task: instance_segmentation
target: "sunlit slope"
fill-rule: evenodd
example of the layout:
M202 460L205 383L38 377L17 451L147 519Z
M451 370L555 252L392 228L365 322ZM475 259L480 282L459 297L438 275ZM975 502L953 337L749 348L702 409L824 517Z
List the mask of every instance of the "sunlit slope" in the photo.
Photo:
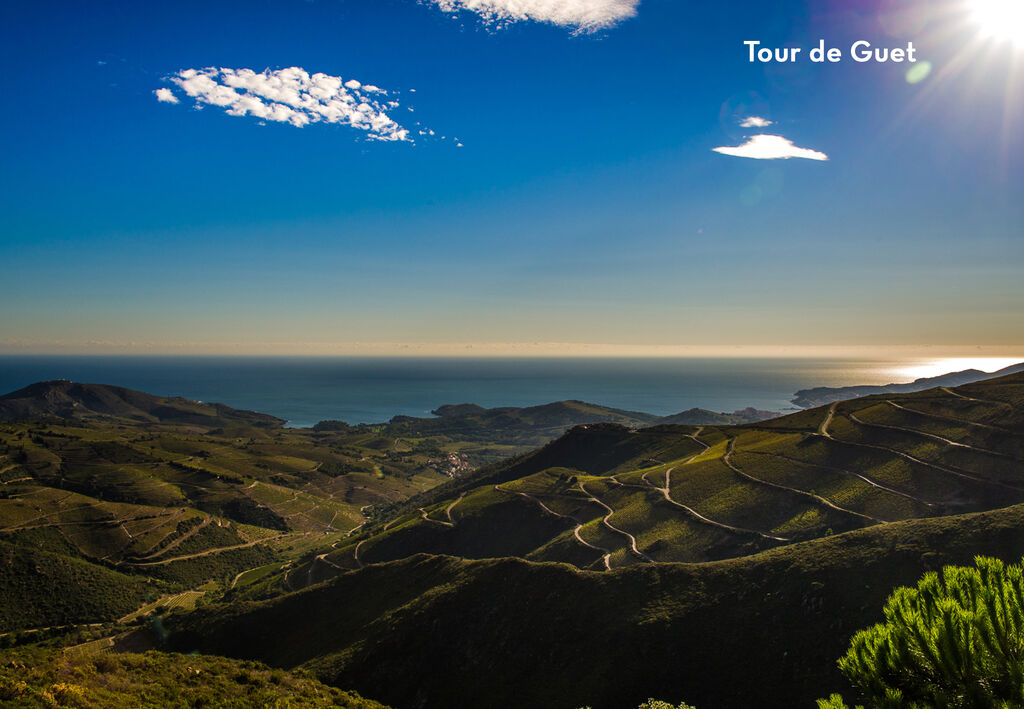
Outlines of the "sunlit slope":
M979 553L1018 562L1024 550L1024 505L1004 509L881 525L773 549L752 556L704 564L638 564L608 572L586 572L561 564L540 564L513 558L474 560L419 555L350 572L319 585L267 601L213 606L169 620L174 648L258 659L283 667L304 666L335 686L350 687L396 706L485 706L494 709L592 707L600 709L632 708L651 695L722 709L762 706L771 709L813 706L813 700L844 685L835 666L854 631L879 620L883 601L895 585L914 583L923 571L971 561Z
M254 526L278 532L327 533L352 530L366 520L360 509L375 503L392 502L436 484L443 477L430 471L387 473L345 469L359 462L355 457L385 459L370 450L340 450L330 442L304 433L285 431L262 434L250 429L245 436L233 437L209 433L200 436L188 431L53 423L44 425L0 424L0 532L54 526L87 556L116 561L141 561L168 547L177 531L201 536L222 535L218 530Z
M196 655L185 656L155 652L137 653L104 653L77 648L71 651L49 648L25 648L6 651L0 670L0 694L6 707L28 708L59 707L101 707L105 709L137 709L141 707L287 707L351 709L388 709L379 703L327 686L309 677L292 674L251 662Z
M535 453L463 482L447 484L448 498L422 497L421 506L311 558L302 575L317 580L370 563L394 560L425 551L474 558L517 556L532 560L563 561L592 571L659 562L699 562L741 556L772 547L881 523L1004 507L1024 500L1024 375L1018 374L956 388L850 400L753 425L724 427L661 426L635 431L612 425L581 426Z
M79 405L68 419L48 415L28 422L0 422L0 543L11 562L0 575L8 602L0 611L0 631L118 619L145 601L215 583L215 592L227 588L238 574L273 563L276 569L307 549L335 541L366 522L369 506L399 502L448 478L426 465L426 455L393 452L394 440L369 432L317 432L268 426L260 414L244 420L229 411L225 418L215 417L223 408L205 405L209 416L200 423L132 418L117 402L131 401L134 411L151 410L154 397L126 390L89 386L76 402L101 407L87 397L97 395L107 413L82 415ZM46 390L31 407L22 396L19 405L38 412L53 404ZM37 569L39 585L14 570L16 565ZM67 602L58 597L79 599L88 596L89 603ZM68 404L60 388L56 407Z

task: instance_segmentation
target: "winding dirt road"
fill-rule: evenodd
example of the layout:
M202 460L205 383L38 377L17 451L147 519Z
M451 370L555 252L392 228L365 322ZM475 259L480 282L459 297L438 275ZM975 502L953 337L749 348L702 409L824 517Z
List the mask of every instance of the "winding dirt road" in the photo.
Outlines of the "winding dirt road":
M450 523L454 526L456 522L452 516L452 511L462 500L465 496L467 492L462 492L458 498L445 508L445 513Z
M928 501L900 490L882 484L863 474L837 467L818 463L811 463L779 454L762 451L744 451L748 454L773 457L790 463L837 472L856 478L882 491L896 495L928 507L936 507L938 503Z
M938 435L909 428L893 425L868 422L851 413L848 417L856 423L862 426L893 430L929 438L940 442L948 446L966 449L992 456L1008 459L1017 462L1024 462L1007 454L962 443Z
M429 523L450 528L456 526L451 522L447 522L439 520L432 519L424 508L419 508L420 515L423 520Z
M826 415L818 429L818 434L826 438L832 439L831 435L828 431L828 426L830 425L835 413L837 406L839 402L833 402L828 409Z
M920 465L931 468L950 475L975 482L1017 491L1024 491L1024 487L987 479L959 470L935 463L929 462L898 450L874 444L855 442L829 437L833 442L845 445L880 450Z
M1014 436L1024 436L1024 433L1007 428L994 425L981 423L959 418L923 411L900 404L888 399L886 404L903 411L926 417L955 423L961 425L987 429Z
M360 549L365 542L368 541L368 537L358 542L353 551L353 558L359 568L364 568L364 564L361 559L359 553L360 553Z
M688 506L673 499L670 492L671 474L675 468L666 470L666 487L658 487L647 478L647 473L643 474L641 479L653 489L661 493L664 499L671 504L682 509L698 521L732 533L758 536L772 541L787 542L792 541L788 538L779 536L755 530L738 527L714 520L705 516Z
M652 559L639 550L635 537L631 534L611 524L610 519L615 513L614 509L602 501L587 490L582 482L579 482L577 487L593 501L605 509L609 513L602 519L602 523L610 530L626 537L629 542L630 551L639 558L649 563L655 563Z
M149 554L145 556L137 557L137 561L141 562L163 556L168 552L179 546L185 541L198 533L210 524L213 520L212 516L207 515L200 523L187 531L182 535L171 542L165 547Z
M557 512L549 507L540 499L525 492L505 490L495 483L494 489L500 492L517 495L536 503L544 512L550 515L572 521L575 525L573 532L573 536L580 544L594 550L602 553L602 559L606 570L611 570L610 559L612 552L606 548L595 545L583 539L580 533L583 523L578 518Z
M816 503L841 513L869 521L873 523L884 523L884 520L851 510L840 506L819 495L803 490L757 478L743 471L732 462L731 457L735 447L735 438L731 438L727 446L726 451L722 458L723 463L739 476L757 484L777 489L804 497Z
M286 533L241 544L204 550L204 551L172 558L148 562L122 562L124 566L145 567L164 565L172 563L211 555L234 550L252 547L256 545L280 540L287 537L304 536L310 533L296 533Z
M941 390L955 397L966 400L980 403L1008 408L1012 410L1014 409L1013 405L1007 402L977 398L965 395L958 392L953 389L946 387L940 387Z

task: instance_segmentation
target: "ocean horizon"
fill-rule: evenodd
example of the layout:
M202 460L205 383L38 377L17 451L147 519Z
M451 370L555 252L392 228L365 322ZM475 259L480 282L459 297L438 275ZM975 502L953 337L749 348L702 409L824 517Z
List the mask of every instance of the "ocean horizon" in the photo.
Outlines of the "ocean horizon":
M669 415L695 407L728 413L746 407L783 412L797 410L790 400L797 390L813 387L904 382L909 360L816 358L438 358L160 356L1 355L0 360L0 395L39 381L57 379L115 385L163 396L179 396L272 414L297 427L311 426L321 420L334 419L354 424L384 422L397 415L426 416L443 404L474 403L485 407L531 406L569 399L658 415Z

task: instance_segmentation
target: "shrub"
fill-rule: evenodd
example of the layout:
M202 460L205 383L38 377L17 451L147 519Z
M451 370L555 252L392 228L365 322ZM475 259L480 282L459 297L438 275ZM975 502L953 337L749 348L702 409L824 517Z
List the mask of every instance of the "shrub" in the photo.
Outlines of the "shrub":
M922 709L936 707L955 709L980 709L1024 707L1024 572L1019 565L1005 566L1000 560L978 556L975 567L946 566L940 573L926 573L915 588L898 587L886 602L884 622L855 634L848 652L838 661L841 671L858 688L869 705L881 709ZM819 709L843 709L847 706L840 695L818 700Z

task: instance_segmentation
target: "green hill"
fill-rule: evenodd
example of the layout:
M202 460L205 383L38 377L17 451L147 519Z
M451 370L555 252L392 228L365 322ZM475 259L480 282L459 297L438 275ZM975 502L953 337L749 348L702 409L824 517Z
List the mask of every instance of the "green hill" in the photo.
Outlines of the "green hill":
M613 423L580 426L532 454L483 469L393 507L390 518L308 560L292 578L308 578L311 582L370 563L400 559L417 553L448 554L470 558L513 556L540 561L560 561L591 570L664 562L701 562L743 556L769 548L868 526L910 519L984 510L1024 502L1024 373L959 387L899 395L866 397L744 426L655 426L635 431ZM257 593L274 592L275 579L265 579Z
M975 554L990 554L1015 562L1024 554L1024 505L994 511L881 525L775 549L744 558L701 564L643 564L604 573L580 571L566 564L540 564L517 559L464 560L451 557L420 555L351 572L309 589L267 601L209 607L171 620L171 647L257 659L282 667L304 666L329 683L354 689L397 706L487 706L496 709L592 706L597 709L633 706L652 695L719 709L759 706L782 709L813 705L813 699L845 686L834 665L856 630L880 619L882 603L895 585L914 583L923 571L952 563L969 563Z
M778 412L764 411L748 408L729 414L695 408L665 417L601 406L580 401L570 400L529 407L502 407L489 409L473 404L444 405L433 411L437 418L394 417L388 425L388 430L396 435L420 436L445 434L464 440L505 441L521 447L542 445L577 425L597 423L613 423L632 428L671 423L698 425L710 424L721 425L749 423L778 416Z
M400 416L392 418L386 429L393 435L416 437L444 435L454 440L509 444L521 451L538 447L557 437L573 426L589 423L612 422L633 427L649 425L657 421L658 417L648 414L611 408L579 401L562 401L531 407L502 407L488 409L471 404L446 405L434 410L435 418L423 418Z
M806 408L824 405L837 401L863 396L878 394L910 393L938 387L953 387L1017 373L1024 371L1024 363L1018 363L992 373L971 369L918 379L908 383L893 383L885 385L861 385L841 387L818 387L800 390L795 393L792 401L795 405Z
M6 555L4 627L13 630L164 613L172 649L213 653L308 669L333 685L357 690L398 706L622 707L656 696L701 707L798 706L843 686L834 665L855 630L876 621L893 585L913 582L923 570L985 554L1015 561L1024 553L1024 373L951 388L870 396L743 425L680 425L576 402L503 410L461 405L439 409L437 419L403 419L376 426L327 425L299 430L220 419L210 425L89 416L0 423L0 552ZM595 417L534 450L476 468L466 461L516 451L582 416ZM504 426L512 433L502 442L486 437Z
M179 397L160 397L116 386L75 383L65 379L37 383L0 397L0 421L24 421L45 418L74 419L125 419L136 421L221 426L230 423L274 427L282 425L285 421L265 414L239 410L220 404L208 404Z
M659 418L655 423L660 424L703 425L736 425L756 422L766 420L780 416L780 412L761 410L750 407L729 413L717 413L706 409L694 408L672 415Z
M0 623L0 633L27 627L39 628L70 623L86 624L106 621L123 616L135 609L149 597L159 593L160 585L152 581L123 573L68 555L44 550L33 544L15 544L0 541Z
M278 419L222 406L162 398L115 387L47 381L0 398L0 418L20 418L0 421L0 542L11 559L46 559L34 564L37 584L30 595L18 564L0 568L0 587L12 590L0 626L6 630L117 619L142 604L139 587L156 588L159 595L186 591L213 581L224 591L238 574L273 563L280 567L310 548L338 540L365 523L373 506L393 504L449 478L430 464L435 454L398 446L395 438L372 431L321 432L282 428Z
M639 426L655 418L572 401L524 409L479 410L475 407L443 408L425 432L416 429L418 419L373 426L322 426L315 429L288 429L273 417L177 398L164 398L117 387L57 381L39 383L0 398L0 539L23 554L44 551L62 558L62 565L45 565L39 582L68 589L68 598L96 595L94 579L113 573L166 595L180 594L213 581L218 589L203 596L208 599L238 583L269 575L286 589L307 584L317 573L295 568L330 544L343 545L346 537L387 509L466 472L483 460L502 457L546 441L572 423L610 418ZM14 604L23 610L6 615L4 630L115 619L128 612L125 599L138 606L140 595L122 593L120 580L96 596L105 615L75 604Z

